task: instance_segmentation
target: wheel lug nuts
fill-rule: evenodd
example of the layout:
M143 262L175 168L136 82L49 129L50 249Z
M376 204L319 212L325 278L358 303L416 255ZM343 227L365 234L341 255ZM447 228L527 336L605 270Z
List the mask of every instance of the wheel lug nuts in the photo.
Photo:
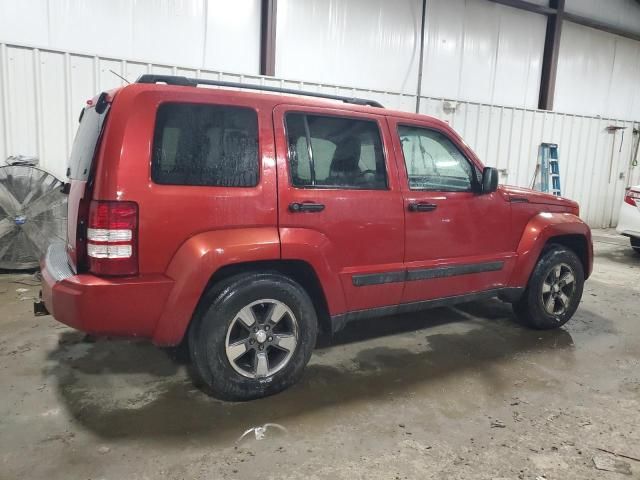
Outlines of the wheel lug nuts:
M263 344L262 346L261 344L259 347L260 350L263 350L264 348Z
M270 343L273 339L273 337L271 336L270 337L269 335L268 340Z
M265 331L266 329L267 331L270 329L269 325L266 325L265 327Z

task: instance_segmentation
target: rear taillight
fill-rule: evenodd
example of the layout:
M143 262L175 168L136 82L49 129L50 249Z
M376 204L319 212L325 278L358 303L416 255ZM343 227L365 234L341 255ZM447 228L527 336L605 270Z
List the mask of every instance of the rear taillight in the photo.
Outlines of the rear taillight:
M624 199L624 202L633 206L636 206L639 202L640 204L640 192L629 189L627 189Z
M89 271L98 275L134 275L138 273L137 241L138 208L135 202L106 201L94 201L90 205L87 233L86 255L87 253Z

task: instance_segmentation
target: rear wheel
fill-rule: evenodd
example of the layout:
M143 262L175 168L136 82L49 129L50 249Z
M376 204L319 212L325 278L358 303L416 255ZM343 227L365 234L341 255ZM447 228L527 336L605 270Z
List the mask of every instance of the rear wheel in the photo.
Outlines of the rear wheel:
M254 274L242 275L229 279L206 295L201 308L189 333L189 342L191 357L196 371L207 392L218 398L228 400L249 400L278 393L298 381L314 347L317 333L317 318L311 300L302 287L287 277L277 274Z
M513 306L518 321L530 327L538 329L550 329L557 328L565 324L573 315L577 309L581 299L584 285L584 272L582 264L575 253L560 245L554 245L547 249L541 257L535 267L525 291L520 299Z
M630 237L630 241L631 245L632 248L635 252L640 254L640 238L636 237Z

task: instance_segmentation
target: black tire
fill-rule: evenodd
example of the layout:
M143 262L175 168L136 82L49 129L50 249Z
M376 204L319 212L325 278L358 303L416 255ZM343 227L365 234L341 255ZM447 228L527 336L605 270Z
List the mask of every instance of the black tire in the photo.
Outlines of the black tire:
M209 290L203 298L194 318L194 322L189 331L189 347L197 383L210 395L223 400L245 401L276 394L297 382L301 377L315 345L317 333L317 316L310 297L301 286L286 276L275 273L251 273L234 276ZM287 321L296 323L297 341L293 352L280 370L270 375L259 378L249 378L238 372L227 355L226 346L228 331L242 309L262 299L272 299L285 305L289 308L293 315L293 320L287 314ZM265 344L265 351L271 347Z
M573 316L578 307L582 296L584 284L584 271L582 263L574 252L560 245L550 245L542 254L532 273L525 291L520 299L513 304L513 310L519 323L535 329L554 329L562 326ZM549 295L558 295L565 292L556 293L552 287L551 293L543 293L543 286L548 279L556 270L558 266L573 274L575 284L570 295L566 295L562 298L568 298L567 307L561 299L549 300ZM558 313L551 314L545 306L545 298L552 304L551 310L558 308Z
M630 243L632 248L636 253L640 254L640 238L634 237L630 237Z

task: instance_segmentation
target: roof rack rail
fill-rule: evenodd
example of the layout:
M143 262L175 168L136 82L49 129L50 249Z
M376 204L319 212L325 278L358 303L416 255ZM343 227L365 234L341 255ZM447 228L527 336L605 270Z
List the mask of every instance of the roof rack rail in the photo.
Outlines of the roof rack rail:
M143 74L137 79L136 83L144 83L149 84L160 83L164 83L168 85L185 86L197 87L199 85L207 85L246 89L306 96L337 100L347 103L383 108L383 105L376 101L362 98L334 95L318 92L301 91L297 90L264 85L257 85L233 82L193 78L181 76L147 74Z

